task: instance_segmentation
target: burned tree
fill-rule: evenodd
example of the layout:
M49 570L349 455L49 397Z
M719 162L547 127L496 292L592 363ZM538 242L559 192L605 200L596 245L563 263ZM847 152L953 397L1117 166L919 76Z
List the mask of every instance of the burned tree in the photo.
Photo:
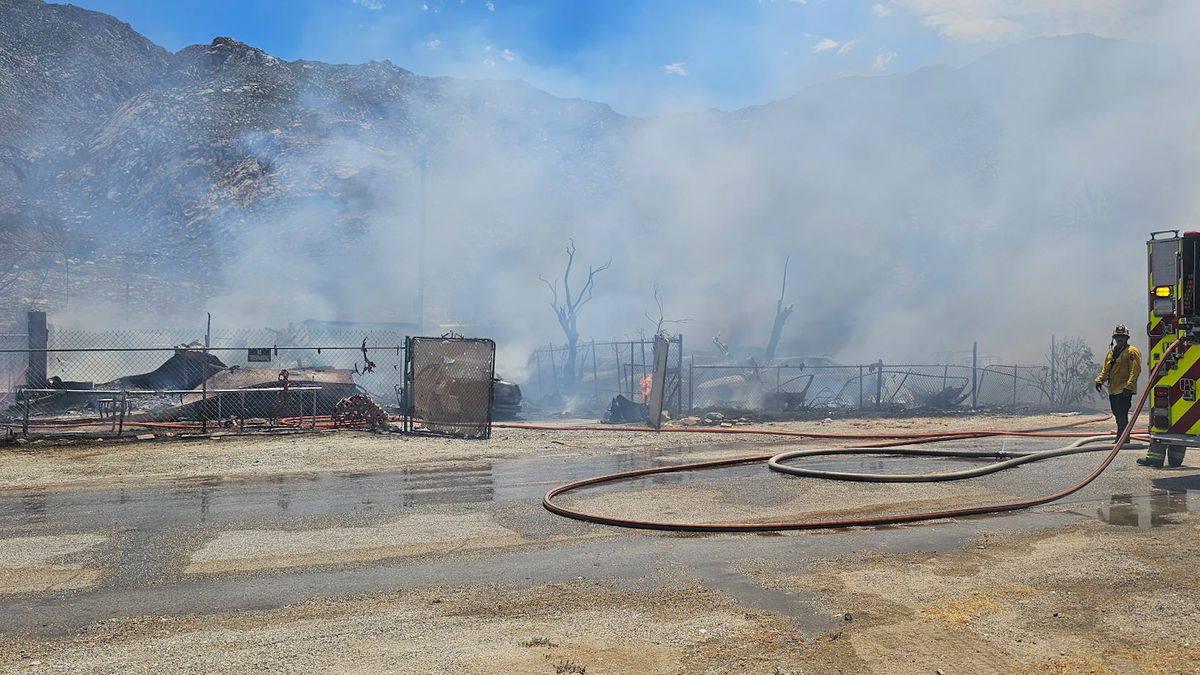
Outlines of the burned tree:
M610 267L611 259L599 267L588 266L586 278L577 293L572 293L570 279L576 251L572 238L566 248L567 260L562 277L563 285L563 296L560 300L557 280L553 283L539 275L539 279L549 288L552 294L551 305L567 340L567 352L563 367L560 384L567 391L573 390L577 382L576 364L579 333L577 325L578 316L584 305L592 299L592 292L596 275Z
M776 312L769 341L766 348L765 362L769 363L774 360L777 348L780 341L784 325L794 310L794 304L790 304L785 307L783 303L786 291L787 271L790 260L790 256L785 261L781 291L776 307Z
M689 319L669 319L665 318L665 302L659 285L656 281L653 286L653 296L657 310L657 318L653 316L648 312L644 313L647 319L655 324L655 335L662 335L666 337L671 337L666 331L667 324L681 324L686 323Z
M1060 342L1052 338L1048 367L1043 372L1041 385L1047 396L1051 407L1058 409L1072 408L1080 405L1092 395L1093 379L1100 368L1091 349L1082 337L1071 337Z

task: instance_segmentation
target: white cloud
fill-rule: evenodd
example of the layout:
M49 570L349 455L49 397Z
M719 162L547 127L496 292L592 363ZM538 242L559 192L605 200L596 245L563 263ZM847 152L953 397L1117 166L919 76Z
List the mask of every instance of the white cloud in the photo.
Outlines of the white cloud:
M1161 2L1148 0L893 0L893 4L920 18L924 24L936 29L943 37L962 42L980 42L995 41L1011 35L1035 30L1042 34L1088 32L1118 37L1138 18L1154 12Z
M1022 31L1022 24L1006 18L948 12L935 14L923 18L921 23L937 29L940 34L950 39L962 42L993 42Z
M429 11L429 5L426 3L422 3L421 8L422 11Z
M494 12L495 10L495 6L493 2L489 1L485 3L485 6L489 12L490 11Z
M488 68L494 68L496 64L495 60L489 57L484 59L481 61L482 65Z
M811 47L812 51L818 53L833 50L839 55L843 55L849 52L858 41L858 39L851 40L840 43L829 38L823 38Z
M663 67L664 72L669 75L688 76L688 71L683 62L678 62L664 65Z
M890 51L882 51L877 54L872 64L872 70L878 72L884 72L889 69L894 59L898 56L897 52L888 50Z
M872 5L871 10L872 16L876 19L882 19L888 16L892 13L892 9L885 5L880 3Z
M425 46L430 49L437 49L443 42L439 39L435 39L425 43Z
M838 48L839 43L829 38L824 38L812 46L812 52L822 52Z
M501 56L507 61L515 61L516 57L515 53L509 49L505 49L501 51Z
M355 4L370 10L380 10L386 5L380 0L350 0Z

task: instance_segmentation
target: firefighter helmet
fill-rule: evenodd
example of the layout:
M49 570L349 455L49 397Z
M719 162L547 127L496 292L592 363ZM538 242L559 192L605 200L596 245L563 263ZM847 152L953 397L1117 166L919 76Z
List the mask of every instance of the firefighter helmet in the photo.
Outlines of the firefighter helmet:
M1113 330L1113 337L1119 336L1123 336L1128 338L1130 334L1128 327L1124 323L1116 326Z

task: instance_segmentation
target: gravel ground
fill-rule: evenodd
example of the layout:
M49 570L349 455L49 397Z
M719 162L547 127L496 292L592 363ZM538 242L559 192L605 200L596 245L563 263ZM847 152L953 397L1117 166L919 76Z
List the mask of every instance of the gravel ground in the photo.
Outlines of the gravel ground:
M1039 509L1003 516L851 530L750 535L691 535L621 530L556 518L537 504L548 483L641 465L771 452L770 439L741 436L503 429L485 443L352 433L208 440L23 445L0 453L0 606L9 620L0 630L0 672L279 672L678 673L1193 672L1200 661L1200 598L1194 573L1200 551L1200 470L1155 471L1134 466L1130 451L1086 491ZM1088 454L1042 462L980 479L941 484L857 484L781 477L756 466L656 479L565 496L571 505L637 518L729 520L902 511L1025 497L1064 487L1084 475L1100 456ZM1064 423L1063 418L978 416L771 424L769 428L846 432L1038 427ZM1050 448L1064 441L1010 439L966 442L958 447ZM861 459L840 461L843 468L889 470L897 460ZM948 460L904 460L904 468L944 466Z

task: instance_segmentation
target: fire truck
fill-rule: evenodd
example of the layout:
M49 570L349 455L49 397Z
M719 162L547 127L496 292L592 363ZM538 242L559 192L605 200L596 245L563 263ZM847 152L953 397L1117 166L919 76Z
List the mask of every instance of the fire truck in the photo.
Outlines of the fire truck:
M1156 380L1148 384L1152 387L1149 430L1153 453L1182 458L1182 451L1187 447L1200 447L1200 407L1197 403L1197 381L1200 376L1200 299L1197 292L1197 277L1200 272L1200 231L1165 230L1152 233L1148 245L1148 280L1149 320L1147 327L1149 342L1148 364L1152 368L1162 360L1169 346L1178 339L1182 343L1166 360Z

